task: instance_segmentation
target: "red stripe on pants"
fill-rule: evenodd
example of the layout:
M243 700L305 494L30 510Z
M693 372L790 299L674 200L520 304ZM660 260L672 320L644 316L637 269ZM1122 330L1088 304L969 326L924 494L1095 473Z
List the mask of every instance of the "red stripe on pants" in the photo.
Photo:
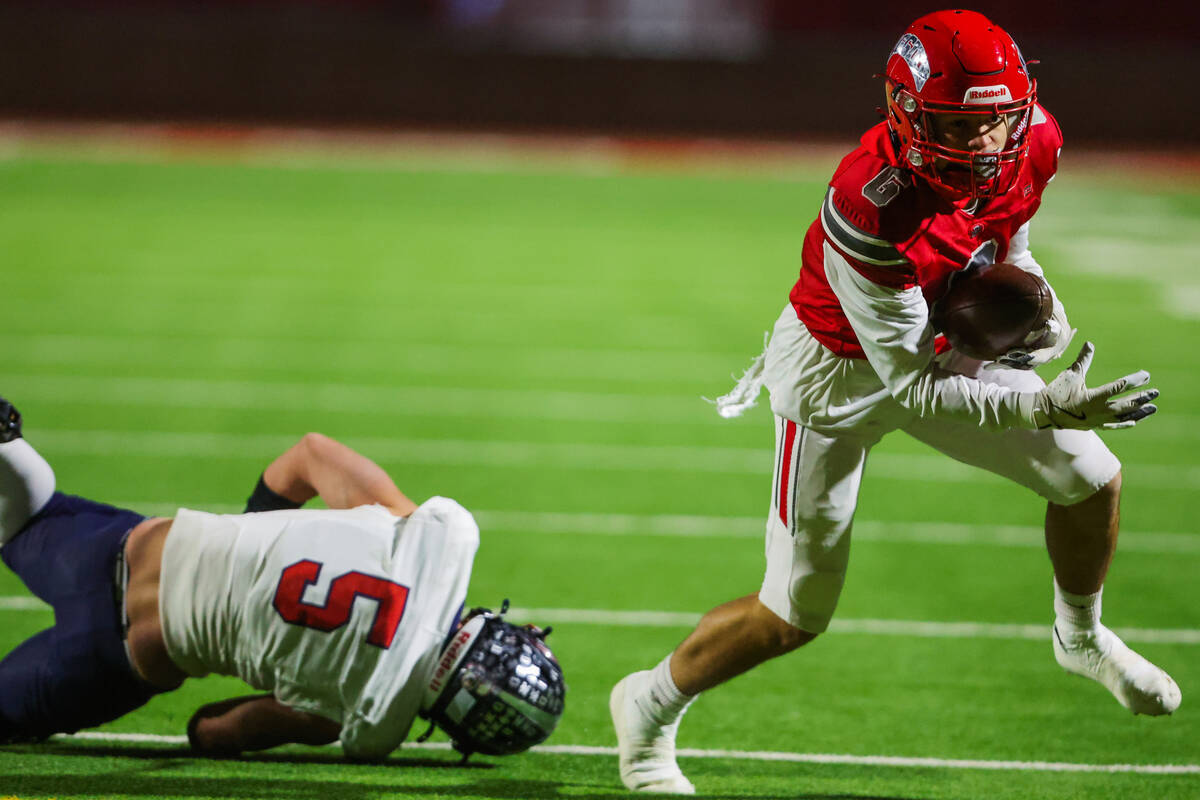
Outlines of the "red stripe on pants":
M785 527L790 527L787 504L789 495L789 481L790 477L792 452L796 434L796 423L787 419L785 423L785 429L782 459L780 468L778 505L780 518Z

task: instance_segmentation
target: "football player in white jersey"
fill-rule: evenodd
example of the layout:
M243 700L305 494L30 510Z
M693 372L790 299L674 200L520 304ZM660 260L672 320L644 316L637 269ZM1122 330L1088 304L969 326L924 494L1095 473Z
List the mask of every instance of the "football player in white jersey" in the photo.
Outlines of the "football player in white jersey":
M811 641L826 630L835 609L849 560L851 526L868 451L883 436L898 429L965 463L997 473L1039 494L1047 503L1045 536L1054 573L1055 623L1047 631L1057 662L1068 671L1097 680L1134 714L1168 715L1180 704L1180 690L1166 673L1133 651L1100 622L1102 584L1116 543L1121 465L1091 428L1129 428L1154 412L1155 389L1121 397L1150 380L1142 371L1092 390L1085 382L1092 346L1048 386L1030 369L1062 355L1073 333L1056 298L1052 325L988 365L941 346L929 314L955 274L1005 261L1039 275L1043 272L1029 251L1029 224L1055 171L1062 139L1054 119L1036 100L1036 85L1016 44L1004 30L976 12L954 9L927 14L911 24L887 58L885 81L886 120L867 131L833 174L823 207L805 237L800 274L763 356L718 407L728 417L753 404L763 384L769 389L776 426L776 463L766 534L766 571L760 591L715 607L673 652L651 669L631 674L615 685L610 697L622 781L633 791L693 793L675 758L675 735L685 710L698 693Z
M22 643L0 662L0 741L34 741L111 721L191 678L213 673L238 676L263 693L206 705L194 714L186 730L193 749L204 754L231 754L291 743L318 745L339 741L349 758L381 759L402 743L418 715L445 729L461 753L515 754L547 738L562 714L565 689L560 668L536 626L515 626L483 608L461 615L479 534L473 517L455 501L438 496L418 506L372 460L321 434L307 434L266 468L242 515L219 515L183 509L173 518L151 518L57 491L53 470L22 436L20 414L0 397L0 556L55 613L55 625ZM330 508L304 511L298 507L318 495Z

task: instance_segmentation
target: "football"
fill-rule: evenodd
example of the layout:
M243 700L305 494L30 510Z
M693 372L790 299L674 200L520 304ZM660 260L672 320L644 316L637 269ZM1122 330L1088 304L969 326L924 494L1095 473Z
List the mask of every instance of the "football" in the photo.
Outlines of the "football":
M954 349L968 356L982 360L991 360L1019 346L1036 346L1037 342L1025 342L1028 335L1044 326L1052 314L1053 304L1051 291L1043 279L1012 264L996 263L971 272L952 275L948 290L932 307L932 322L936 329L944 334Z

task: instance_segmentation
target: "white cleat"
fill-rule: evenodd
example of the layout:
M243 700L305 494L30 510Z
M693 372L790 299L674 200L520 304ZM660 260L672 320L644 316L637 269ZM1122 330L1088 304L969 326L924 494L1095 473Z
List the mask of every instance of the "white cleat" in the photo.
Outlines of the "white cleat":
M1172 714L1181 704L1181 692L1174 680L1165 672L1126 646L1118 636L1102 625L1098 624L1092 632L1061 635L1057 627L1053 627L1052 638L1056 660L1068 672L1093 679L1107 687L1120 703L1134 714L1159 715Z
M630 790L651 793L674 794L695 794L695 787L682 773L676 762L675 740L680 720L665 726L653 720L633 699L641 692L651 675L649 670L630 674L615 685L610 695L610 711L618 741L619 765L622 782Z

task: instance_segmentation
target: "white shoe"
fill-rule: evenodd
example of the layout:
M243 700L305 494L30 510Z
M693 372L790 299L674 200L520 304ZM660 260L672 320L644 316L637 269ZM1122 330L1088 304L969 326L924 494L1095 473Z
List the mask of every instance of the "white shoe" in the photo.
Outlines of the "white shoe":
M1064 636L1054 626L1052 636L1056 660L1068 672L1093 679L1105 686L1121 704L1135 714L1157 715L1170 714L1180 706L1182 692L1168 674L1125 645L1117 635L1099 623L1094 630L1086 633L1070 633Z
M695 794L695 787L682 773L676 762L675 743L679 720L669 725L661 725L648 716L634 700L643 691L652 674L648 670L630 674L616 684L610 695L610 711L617 736L621 779L628 789L642 792L672 794Z

